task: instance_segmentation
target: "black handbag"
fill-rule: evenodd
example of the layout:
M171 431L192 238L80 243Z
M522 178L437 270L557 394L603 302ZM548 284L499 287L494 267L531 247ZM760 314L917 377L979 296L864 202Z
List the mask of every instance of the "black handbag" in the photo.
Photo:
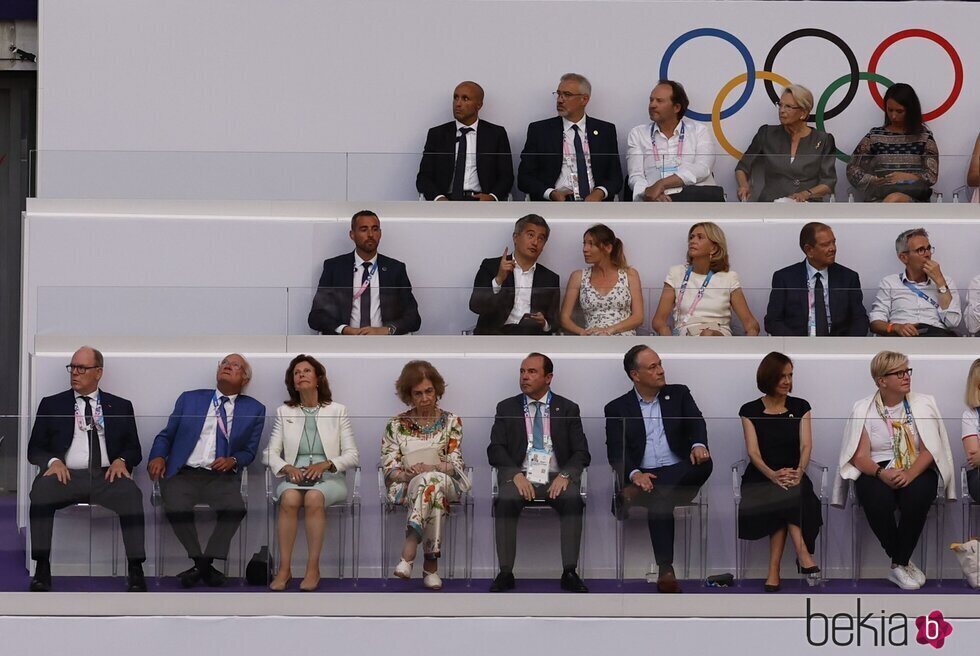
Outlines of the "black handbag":
M269 580L270 559L268 546L262 546L251 558L246 568L246 581L251 585L267 585Z

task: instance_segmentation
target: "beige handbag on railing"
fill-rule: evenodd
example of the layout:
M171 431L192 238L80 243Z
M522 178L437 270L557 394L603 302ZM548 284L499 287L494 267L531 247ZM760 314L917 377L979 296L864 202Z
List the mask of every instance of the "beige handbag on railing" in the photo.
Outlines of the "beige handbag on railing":
M980 540L975 538L963 543L953 543L950 548L956 556L963 571L969 585L973 588L980 588Z

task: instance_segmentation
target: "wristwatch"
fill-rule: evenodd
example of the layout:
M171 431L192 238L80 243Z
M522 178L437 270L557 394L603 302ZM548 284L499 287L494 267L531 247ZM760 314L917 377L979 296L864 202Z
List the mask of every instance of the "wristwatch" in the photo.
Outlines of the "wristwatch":
M565 472L561 472L557 475L565 480L569 480L571 478L569 473Z
M389 325L388 328L388 333L389 335L393 335L395 334L395 330L394 326Z
M948 292L949 291L948 287L944 286L938 288L938 291L940 294L944 294Z

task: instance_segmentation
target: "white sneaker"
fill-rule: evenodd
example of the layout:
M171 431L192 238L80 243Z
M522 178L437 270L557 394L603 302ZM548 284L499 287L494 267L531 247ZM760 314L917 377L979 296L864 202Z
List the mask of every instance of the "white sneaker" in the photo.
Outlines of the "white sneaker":
M423 583L426 588L434 590L440 590L442 587L442 581L439 575L434 572L424 572L423 579Z
M922 570L921 570L910 560L905 569L913 579L917 582L920 587L926 583L926 576Z
M902 566L897 566L890 569L887 579L894 583L903 590L916 590L920 588L920 586L910 573Z
M411 579L412 571L413 562L411 562L401 559L394 571L394 576L403 579Z

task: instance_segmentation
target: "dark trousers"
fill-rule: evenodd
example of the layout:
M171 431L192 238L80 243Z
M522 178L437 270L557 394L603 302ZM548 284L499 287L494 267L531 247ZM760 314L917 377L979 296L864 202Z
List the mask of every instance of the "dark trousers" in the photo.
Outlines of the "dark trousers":
M975 503L980 504L980 469L975 468L967 471L967 484L969 493Z
M240 492L241 478L240 473L223 473L200 468L184 467L172 477L161 481L161 492L166 516L179 540L191 559L227 559L230 542L246 514L246 508ZM194 506L198 504L207 504L216 513L216 525L205 550L201 548L195 521Z
M49 560L53 531L54 515L57 510L78 503L96 504L115 512L119 518L126 554L129 561L142 563L145 559L143 499L142 493L133 480L123 477L109 483L105 478L106 468L93 475L87 470L71 469L68 484L61 484L55 476L38 475L34 480L30 494L30 524L33 560Z
M904 488L893 489L880 479L863 474L855 481L857 497L865 512L869 525L892 562L898 565L907 565L915 549L925 524L930 507L936 497L938 481L938 472L930 467ZM899 511L899 519L896 524L895 511Z
M517 526L519 517L524 507L533 503L537 504L544 503L556 510L560 519L560 540L563 569L575 569L579 556L583 516L585 505L580 496L580 487L577 481L571 480L563 492L554 499L549 498L547 492L549 484L534 485L535 501L528 501L521 497L512 480L500 481L498 497L494 506L496 547L501 572L511 573L516 559Z
M623 492L625 503L647 508L648 528L655 557L659 569L672 566L674 559L675 524L673 514L676 506L689 504L709 477L714 467L711 460L695 465L686 459L673 465L651 469L641 469L640 472L653 474L657 477L653 482L653 490L648 493L631 484L626 487Z

